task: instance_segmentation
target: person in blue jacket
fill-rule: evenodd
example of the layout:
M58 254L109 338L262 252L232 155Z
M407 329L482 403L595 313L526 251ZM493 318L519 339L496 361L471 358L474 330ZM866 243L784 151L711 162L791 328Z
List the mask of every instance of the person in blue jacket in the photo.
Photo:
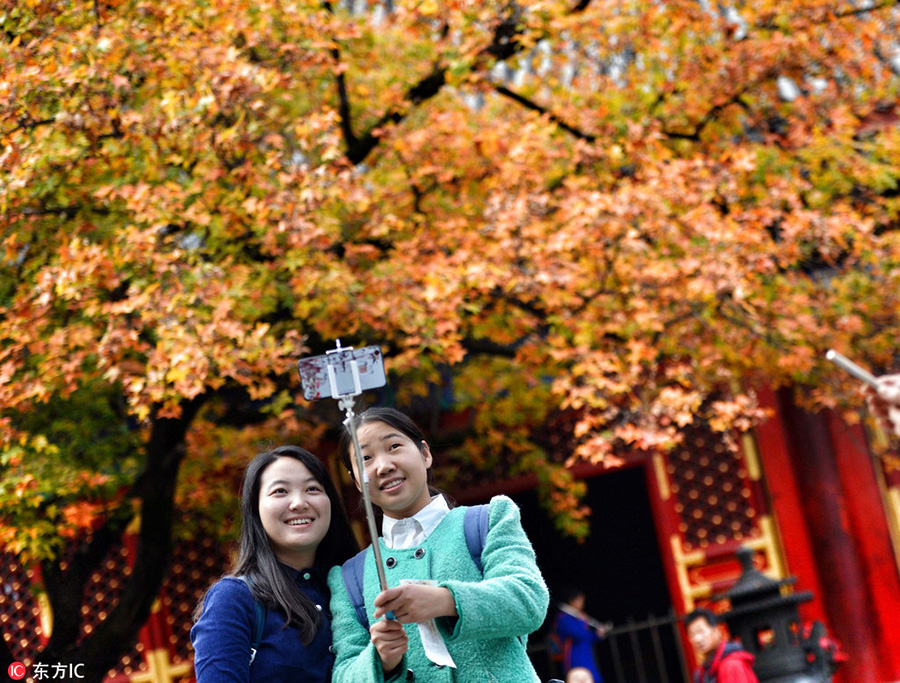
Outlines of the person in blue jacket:
M363 597L368 624L363 623L353 607L339 566L329 572L336 656L333 683L378 683L399 681L473 683L528 683L539 680L526 652L526 636L540 627L546 615L550 595L536 563L535 554L521 524L519 510L512 500L500 495L491 500L488 510L488 526L478 567L466 542L464 524L466 507L451 507L446 498L429 487L428 478L434 457L419 427L406 415L392 408L372 407L354 419L372 501L383 513L382 536L378 538L389 588L381 592L373 552L367 550L363 578ZM341 455L358 487L364 479L351 460L352 442L346 431L340 445ZM432 638L427 653L422 635ZM384 618L391 611L395 619Z
M610 624L601 624L587 615L584 611L586 597L583 591L566 587L561 594L562 601L552 629L563 646L563 670L567 675L573 668L585 668L592 674L594 683L603 683L603 678L596 660L594 650L595 645L602 641L611 628Z
M197 619L191 631L197 683L296 681L306 683L330 683L333 664L330 601L326 579L328 570L352 556L358 547L336 489L321 461L309 451L287 444L256 456L245 470L241 501L242 520L239 557L231 574L222 578L209 589L197 610Z

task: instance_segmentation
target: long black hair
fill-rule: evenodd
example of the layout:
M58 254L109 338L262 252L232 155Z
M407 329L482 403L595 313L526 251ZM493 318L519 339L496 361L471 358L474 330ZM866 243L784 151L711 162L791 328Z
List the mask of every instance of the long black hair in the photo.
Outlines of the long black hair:
M357 552L358 546L336 488L322 462L310 452L297 446L283 445L257 455L246 468L242 485L241 506L242 519L239 556L233 570L233 576L246 576L255 600L286 614L285 626L294 625L299 628L302 641L307 644L313 640L319 624L319 613L313 601L297 588L288 568L278 561L259 514L260 480L266 468L281 457L293 458L305 466L328 495L331 506L331 521L327 532L316 550L314 564L316 569L324 574L333 566L343 563Z
M353 417L353 426L357 430L364 425L376 422L382 422L397 430L409 438L424 455L424 449L428 445L423 432L413 420L404 413L392 407L372 407ZM339 451L341 459L351 476L355 480L351 463L353 458L352 447L352 438L349 426L345 424L339 439ZM431 485L432 472L430 467L427 472L428 489L431 496L442 494L447 500L449 507L454 507L456 503L454 499L441 490Z

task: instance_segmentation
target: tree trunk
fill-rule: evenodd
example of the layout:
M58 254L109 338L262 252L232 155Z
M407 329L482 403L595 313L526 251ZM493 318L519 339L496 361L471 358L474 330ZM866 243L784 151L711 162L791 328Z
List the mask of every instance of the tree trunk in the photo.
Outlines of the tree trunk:
M59 636L54 632L39 660L45 663L83 665L80 670L84 683L101 683L107 672L115 666L124 652L132 645L149 615L165 578L171 556L175 492L180 465L185 455L185 434L203 401L203 396L182 403L182 415L176 419L155 419L146 450L146 469L134 486L134 495L141 500L140 525L133 569L116 604L108 611L108 615L81 643L76 644L80 626L80 610L84 584L103 559L103 554L94 553L89 567L87 561L71 569L82 574L72 577L72 592L79 586L76 601L64 590L48 590L54 615L59 615L59 623L68 625ZM79 624L77 629L72 630L71 623Z

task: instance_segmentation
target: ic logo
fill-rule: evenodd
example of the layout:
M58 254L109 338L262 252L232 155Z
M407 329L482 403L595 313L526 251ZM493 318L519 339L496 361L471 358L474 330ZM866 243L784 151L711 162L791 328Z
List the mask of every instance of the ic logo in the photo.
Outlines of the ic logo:
M24 678L26 674L26 668L23 663L17 662L13 662L8 668L8 674L12 680L20 680Z

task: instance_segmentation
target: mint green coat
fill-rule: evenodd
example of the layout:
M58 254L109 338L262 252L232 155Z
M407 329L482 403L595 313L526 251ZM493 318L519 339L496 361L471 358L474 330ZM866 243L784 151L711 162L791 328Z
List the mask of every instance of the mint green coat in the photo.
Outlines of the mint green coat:
M459 617L435 620L457 668L439 667L426 658L416 624L405 625L410 647L398 672L386 682L414 680L420 683L527 683L539 680L527 656L525 646L526 637L543 623L548 607L549 593L536 563L534 551L521 525L519 509L509 497L496 496L490 502L489 529L482 555L483 575L477 569L466 546L463 527L464 507L453 508L420 547L425 551L421 558L415 558L416 548L393 550L387 548L379 537L383 559L393 557L397 562L386 573L389 586L398 586L400 579L434 579L453 594ZM334 567L329 574L328 581L331 592L333 641L336 657L331 683L385 683L380 660L367 631L359 622L343 583L340 567ZM364 595L369 621L373 622L373 601L380 591L373 553L367 552L364 576ZM414 679L407 679L407 670L413 671Z

